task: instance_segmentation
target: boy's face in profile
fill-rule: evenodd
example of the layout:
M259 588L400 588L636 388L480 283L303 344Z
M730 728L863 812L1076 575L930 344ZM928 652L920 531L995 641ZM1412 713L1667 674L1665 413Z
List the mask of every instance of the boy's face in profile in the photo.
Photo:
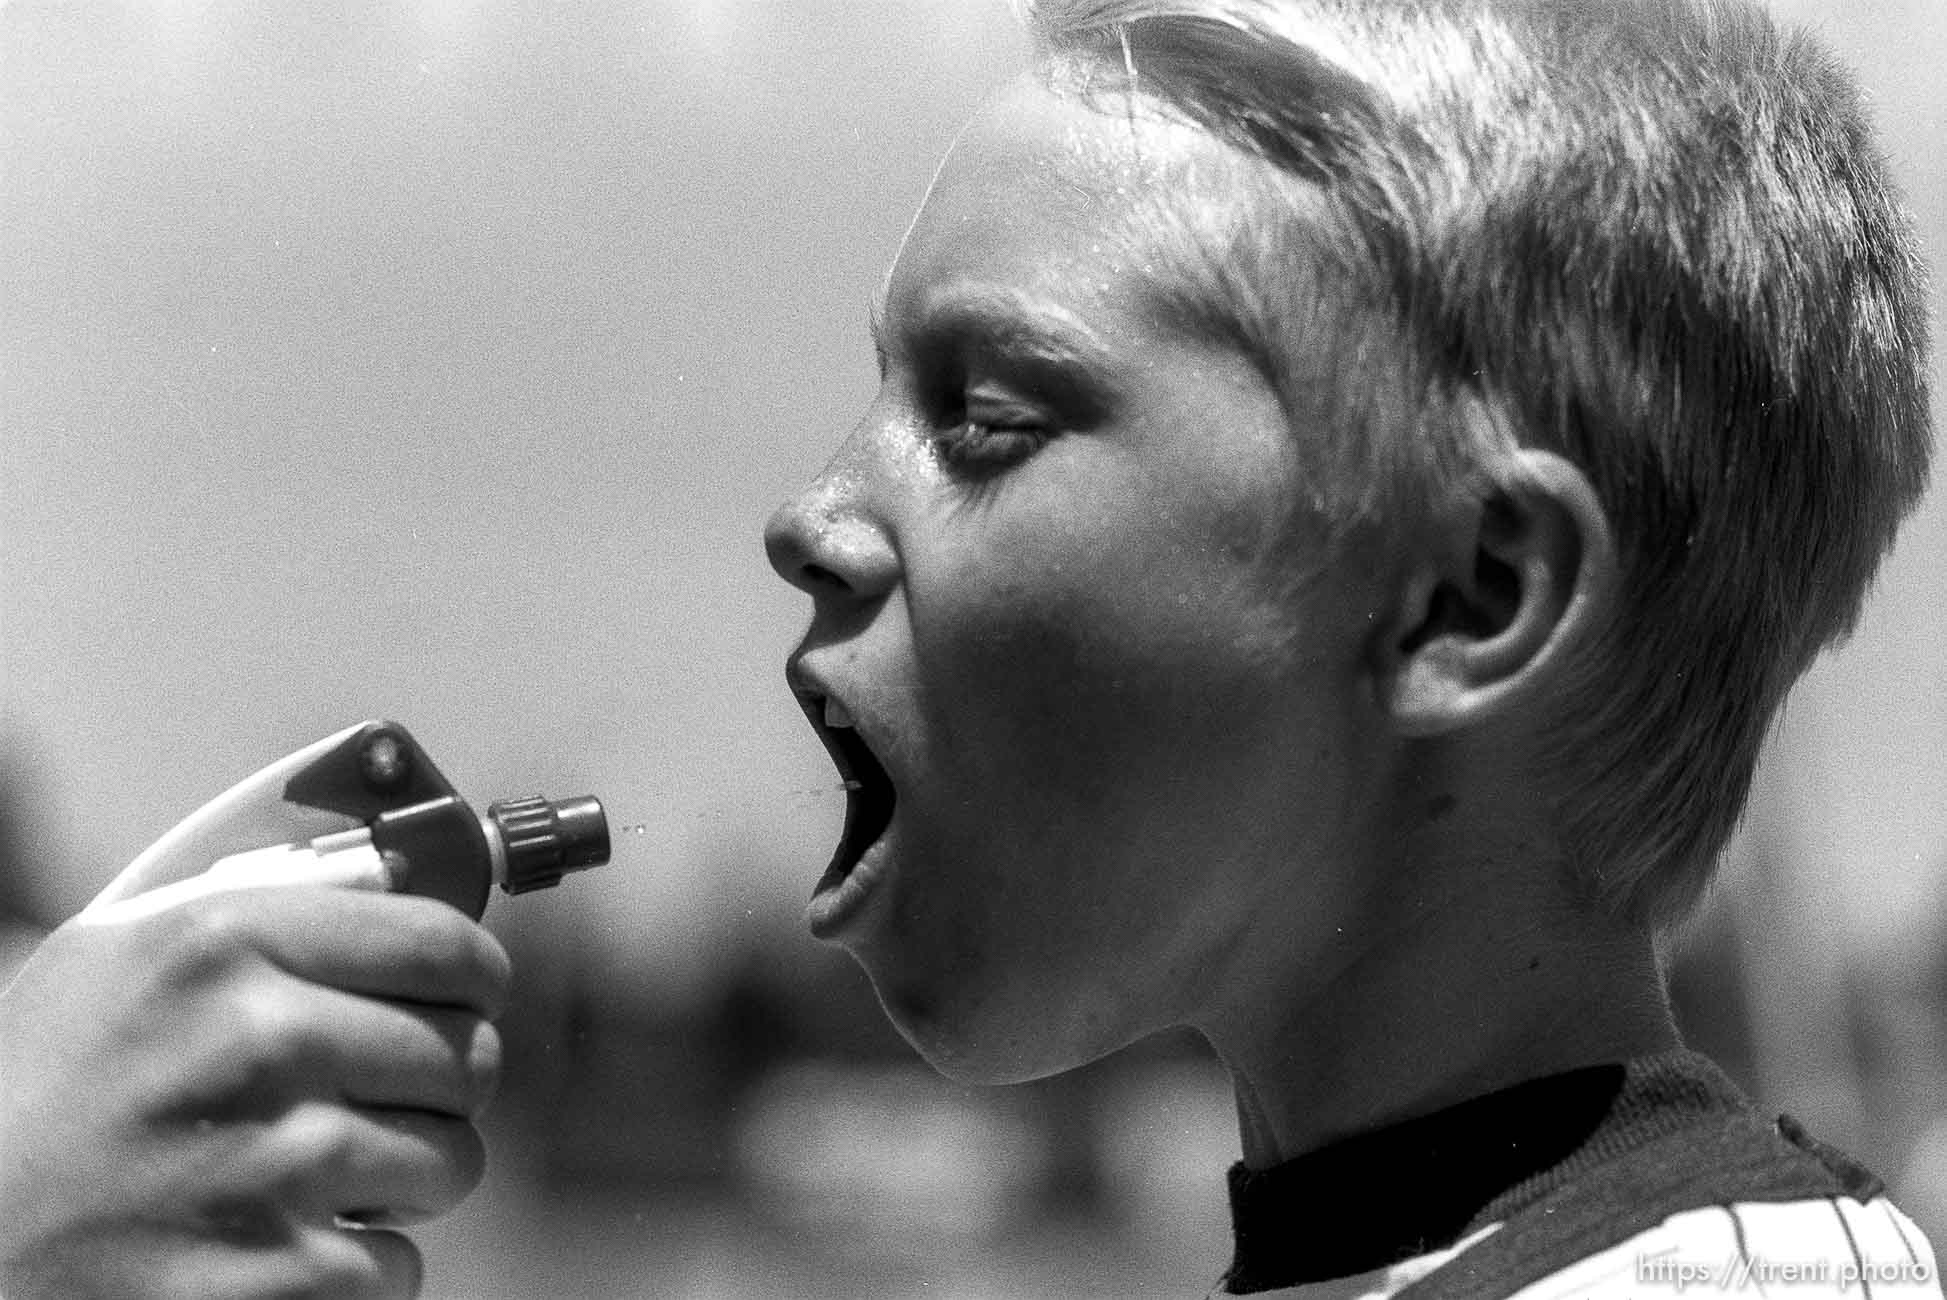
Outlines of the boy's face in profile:
M1289 421L1259 369L1229 346L1170 327L1144 293L1171 269L1139 215L1179 166L1218 147L1191 129L1100 112L1026 83L986 110L954 147L896 261L876 330L884 378L877 398L820 479L775 516L767 538L780 573L815 596L814 617L792 677L829 741L862 781L840 852L810 905L811 926L857 955L901 1030L943 1071L968 1079L1028 1078L1078 1064L1169 1024L1216 1022L1294 968L1324 978L1320 952L1358 879L1380 724L1363 684L1382 575L1356 552L1301 583L1293 576L1322 557L1300 517Z

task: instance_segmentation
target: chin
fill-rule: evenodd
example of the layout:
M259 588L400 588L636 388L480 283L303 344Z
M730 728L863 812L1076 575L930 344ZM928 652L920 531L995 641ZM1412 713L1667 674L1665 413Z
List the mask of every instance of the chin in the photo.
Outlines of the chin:
M1031 1082L1081 1067L1125 1045L1124 1038L1096 1042L1078 1032L1068 1016L1050 1017L1059 1001L1034 992L1025 997L1010 997L955 982L940 988L891 978L868 962L863 963L888 1020L929 1066L949 1080L966 1085L998 1085Z

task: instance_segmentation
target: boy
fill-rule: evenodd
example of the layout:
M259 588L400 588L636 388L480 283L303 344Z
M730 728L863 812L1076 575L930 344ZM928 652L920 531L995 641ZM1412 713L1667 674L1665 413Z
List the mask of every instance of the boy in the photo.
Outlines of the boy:
M1245 1157L1231 1179L1238 1242L1226 1293L1618 1296L1754 1283L1936 1295L1929 1247L1862 1170L1755 1112L1670 1028L1652 940L1694 900L1736 816L1765 725L1792 678L1849 624L1875 564L1923 482L1927 446L1918 268L1847 86L1809 46L1780 44L1757 13L1732 5L1071 0L1034 14L1042 57L955 144L893 267L874 325L884 384L824 476L771 521L772 561L815 601L790 682L855 790L841 846L810 904L811 928L857 955L895 1022L927 1058L956 1079L1010 1081L1073 1067L1171 1024L1201 1030L1235 1078ZM220 900L138 937L59 933L0 1009L43 1094L142 1044L49 1026L90 1028L142 993L83 976L119 951L172 1008L195 990L202 1069L118 1070L88 1159L109 1171L138 1132L140 1169L45 1203L87 1131L10 1137L40 1160L0 1195L0 1253L14 1300L83 1276L193 1295L198 1274L237 1294L411 1294L417 1265L403 1237L334 1227L338 1210L439 1211L479 1176L466 1122L488 1079L505 958L473 929L411 899L361 898L355 950L329 897ZM236 1042L248 1088L214 1069L231 1005L257 1009ZM380 1142L401 1107L440 1119Z
M809 909L812 929L850 949L917 1050L955 1079L1004 1082L1064 1071L1173 1024L1199 1029L1234 1076L1244 1151L1231 1183L1237 1250L1224 1289L1316 1295L1621 1295L1742 1279L1937 1295L1928 1245L1862 1169L1748 1105L1709 1062L1681 1049L1666 1010L1653 941L1694 902L1738 816L1764 730L1787 686L1853 620L1863 588L1924 480L1928 446L1919 268L1848 82L1746 4L1076 0L1039 7L1037 72L998 98L956 142L896 260L874 321L881 391L826 473L769 526L773 564L815 601L790 680L856 794L842 844Z

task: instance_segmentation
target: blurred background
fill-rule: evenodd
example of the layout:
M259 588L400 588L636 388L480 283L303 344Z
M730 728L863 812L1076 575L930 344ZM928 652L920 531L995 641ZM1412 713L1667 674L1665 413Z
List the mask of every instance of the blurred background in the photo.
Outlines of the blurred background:
M1164 1040L1045 1086L969 1091L925 1072L883 1025L861 975L803 934L799 915L843 814L831 767L781 684L808 603L769 574L757 538L768 509L818 469L874 386L865 308L938 156L982 94L1021 65L1023 45L1001 0L363 0L304 6L209 0L0 0L0 925L15 955L192 807L275 756L367 716L405 721L461 788L480 799L596 791L621 827L614 868L489 914L520 965L487 1189L424 1236L434 1297L1200 1295L1229 1258L1221 1172L1237 1150L1225 1081L1190 1043ZM1938 493L1909 528L1858 637L1805 682L1784 717L1722 887L1677 950L1677 995L1687 1027L1746 1083L1882 1172L1939 1242L1947 1233L1947 512ZM1947 10L1941 0L1778 0L1861 68L1936 262L1947 260Z

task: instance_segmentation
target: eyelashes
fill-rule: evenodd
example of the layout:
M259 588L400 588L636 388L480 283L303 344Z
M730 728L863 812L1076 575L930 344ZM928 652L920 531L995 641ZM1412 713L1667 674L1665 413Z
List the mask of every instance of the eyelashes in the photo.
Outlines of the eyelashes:
M974 425L964 425L935 439L935 451L940 461L949 471L971 478L987 477L1026 461L1050 440L1042 430L997 429Z
M1027 460L1051 440L1052 434L1045 426L1019 422L999 423L968 418L934 434L933 443L936 457L950 471L971 477L991 475Z
M1055 437L1055 424L1046 412L992 383L982 382L967 386L935 404L932 443L936 458L948 471L970 479L990 476L1026 461Z

